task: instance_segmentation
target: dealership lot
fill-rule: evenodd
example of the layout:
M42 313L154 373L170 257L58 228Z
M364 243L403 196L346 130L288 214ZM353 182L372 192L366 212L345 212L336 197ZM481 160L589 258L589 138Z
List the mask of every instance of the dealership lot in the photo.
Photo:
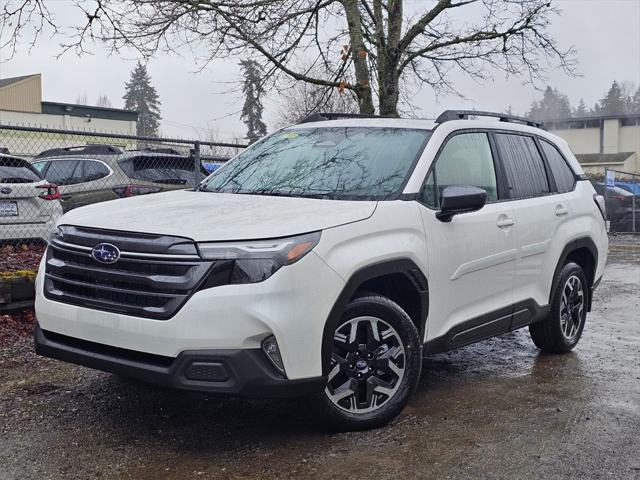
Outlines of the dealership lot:
M640 417L640 239L620 237L612 239L610 259L580 346L572 353L555 357L538 353L525 330L426 359L417 393L400 417L386 428L362 433L326 434L308 418L303 401L249 401L214 398L165 390L34 356L29 341L0 345L0 479L47 478L369 478L589 478L640 478L640 438L637 433Z

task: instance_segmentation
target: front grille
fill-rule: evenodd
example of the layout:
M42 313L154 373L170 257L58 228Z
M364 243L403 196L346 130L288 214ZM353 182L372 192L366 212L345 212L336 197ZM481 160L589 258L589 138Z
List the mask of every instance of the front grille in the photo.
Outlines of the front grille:
M176 313L202 282L214 263L203 261L195 254L189 253L189 242L185 238L134 234L120 232L91 230L64 226L62 235L53 239L47 250L44 289L45 296L49 299L96 309L161 320L168 319ZM113 264L100 263L91 256L91 248L100 243L109 243L121 249L121 258ZM166 253L176 251L180 254Z

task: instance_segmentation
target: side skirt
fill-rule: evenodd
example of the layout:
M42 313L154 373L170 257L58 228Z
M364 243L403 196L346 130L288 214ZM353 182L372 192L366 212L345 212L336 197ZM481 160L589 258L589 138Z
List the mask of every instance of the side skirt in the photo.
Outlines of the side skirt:
M424 345L423 354L427 355L451 350L486 339L504 334L524 327L542 320L549 314L550 305L540 306L532 298L505 308L500 309L469 320L457 325L443 335L429 341Z

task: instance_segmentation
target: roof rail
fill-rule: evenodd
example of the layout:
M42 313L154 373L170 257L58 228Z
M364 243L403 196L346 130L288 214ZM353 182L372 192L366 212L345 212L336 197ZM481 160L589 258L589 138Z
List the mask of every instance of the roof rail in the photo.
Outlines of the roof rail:
M321 121L344 119L353 118L392 118L384 116L367 114L349 113L327 112L315 112L299 120L298 124Z
M436 118L435 123L442 123L454 120L469 119L470 116L476 116L498 118L500 122L517 123L521 123L532 127L543 128L543 123L539 122L523 117L501 113L470 110L447 110L443 112Z
M102 155L111 154L118 154L122 153L122 150L116 147L110 145L96 144L87 144L89 145L49 149L39 153L35 158L55 156L69 156L81 154L89 155L90 154L98 154Z

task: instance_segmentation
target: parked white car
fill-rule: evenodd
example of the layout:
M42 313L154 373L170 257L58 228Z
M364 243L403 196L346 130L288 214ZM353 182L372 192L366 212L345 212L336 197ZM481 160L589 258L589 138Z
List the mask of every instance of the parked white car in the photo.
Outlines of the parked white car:
M62 215L62 208L59 200L60 196L57 186L51 184L42 178L37 171L27 160L6 154L0 154L0 241L23 239L38 239L47 240L57 221Z
M36 352L47 356L172 387L257 397L308 395L311 408L327 427L339 430L367 429L386 424L404 408L420 377L422 356L448 350L527 326L536 345L546 352L565 352L574 348L582 335L593 292L603 275L608 245L603 204L564 141L521 118L492 114L502 121L467 119L481 112L446 112L436 122L321 114L264 138L208 177L197 190L172 192L99 204L68 213L59 222L41 266L36 285Z

